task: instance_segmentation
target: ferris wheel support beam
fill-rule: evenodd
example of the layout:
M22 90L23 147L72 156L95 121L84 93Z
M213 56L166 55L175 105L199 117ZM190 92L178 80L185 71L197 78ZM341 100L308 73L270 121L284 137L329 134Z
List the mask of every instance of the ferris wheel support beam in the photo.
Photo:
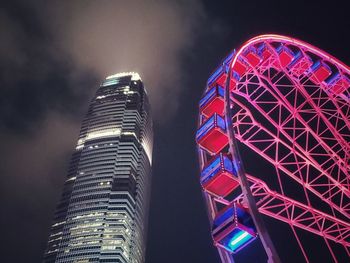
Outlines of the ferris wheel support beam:
M320 173L316 176L310 177L307 172L305 176L300 173L300 168L302 167L308 170L311 164L307 159L303 160L301 155L298 160L298 155L293 153L293 152L289 145L277 140L276 136L266 129L257 124L253 117L244 106L236 102L236 103L240 105L242 112L236 114L236 118L237 118L233 127L237 127L237 135L234 137L255 151L261 156L274 165L278 165L279 169L285 173L318 197L325 202L349 218L349 203L345 197L347 197L339 186L341 184L337 182L333 182L330 180L326 190L323 190L323 185L314 183L319 178L324 177L324 173ZM275 150L272 155L268 150L273 146L278 144L283 145L290 150L287 156L278 156ZM327 193L331 192L333 195L338 194L342 194L342 201L340 205L333 203L331 199L327 197ZM283 161L289 156L293 156L295 164L299 163L299 167L294 167L293 169L289 166L291 161ZM238 128L241 123L250 127L244 132L239 130ZM257 140L253 137L264 134L265 140ZM262 142L270 142L271 144L267 147L262 144ZM248 132L254 128L254 133ZM277 155L278 159L275 159Z
M247 83L238 90L235 90L235 93L238 93L258 109L266 114L265 116L271 123L275 123L280 128L279 131L283 133L283 135L290 139L291 141L296 139L291 137L287 130L292 128L288 127L288 120L296 120L305 125L305 127L309 127L310 125L307 121L303 119L298 111L302 111L302 107L305 103L298 106L296 104L296 98L294 101L294 106L289 100L283 99L282 101L283 95L277 88L279 80L278 79L273 82L266 77L258 74L258 70L253 68L253 76L259 75L259 85L264 91L259 94L260 96L255 95L256 99L252 99L248 91L244 92L244 88L251 82L248 77ZM345 175L347 167L347 164L342 159L339 153L335 152L332 148L327 145L326 138L320 134L330 131L335 137L331 139L335 140L341 137L334 128L331 130L332 125L323 117L323 121L327 122L326 128L321 129L318 126L315 132L312 128L304 128L303 130L307 136L317 137L318 142L322 145L327 153L331 152L330 160L334 162L334 164L341 163L340 168ZM276 99L270 104L280 108L280 111L284 109L290 113L283 121L281 117L276 121L270 115L272 110L268 111L264 110L265 109L259 105L264 102L264 101L258 97L267 93L268 93ZM284 87L289 87L293 85L289 94L298 94L295 92L302 90L304 94L306 93L305 88L299 83L294 82L289 85L284 84ZM312 149L305 151L301 145L295 142L297 149L310 159L312 159L315 164L318 162L312 157L313 153ZM349 151L347 143L343 139L341 144L340 142L335 146L339 146L342 150L344 147L344 153ZM325 171L330 180L332 180L331 176L326 171L327 169L322 168L322 162L317 168ZM309 100L311 100L308 94L304 96ZM274 88L275 92L271 92L271 88ZM290 75L288 79L292 79ZM342 129L346 127L345 126L340 128ZM318 110L319 113L322 110Z
M245 173L241 158L239 153L232 123L232 114L230 94L230 85L231 67L234 62L234 59L229 67L228 76L226 79L225 94L225 118L227 130L229 141L229 147L233 162L234 168L239 179L243 194L246 200L250 212L265 251L268 258L268 263L280 263L281 261L276 250L261 216L259 213L255 200L252 194L248 180Z

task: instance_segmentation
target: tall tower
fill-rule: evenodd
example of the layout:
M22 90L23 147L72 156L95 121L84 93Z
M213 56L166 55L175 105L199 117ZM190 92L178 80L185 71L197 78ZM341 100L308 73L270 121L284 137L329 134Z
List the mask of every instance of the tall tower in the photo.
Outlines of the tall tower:
M142 82L138 74L132 72L121 73L107 77L98 90L91 103L87 115L83 121L78 141L71 160L61 199L56 209L50 233L47 249L44 256L44 262L131 262L139 263L144 262L146 242L147 221L150 195L153 138L152 121L148 98Z

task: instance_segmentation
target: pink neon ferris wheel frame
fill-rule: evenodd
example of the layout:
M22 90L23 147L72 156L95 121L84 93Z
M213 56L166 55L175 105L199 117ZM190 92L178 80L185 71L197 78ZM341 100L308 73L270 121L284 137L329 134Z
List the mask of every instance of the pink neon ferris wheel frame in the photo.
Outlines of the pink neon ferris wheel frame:
M316 194L323 201L328 202L331 208L345 213L346 220L338 218L335 213L331 215L298 201L292 199L286 196L281 193L277 193L269 188L265 182L253 176L248 175L248 179L251 184L251 190L255 198L259 199L257 203L259 208L259 212L268 216L289 224L292 228L296 227L323 237L335 262L336 262L336 257L329 244L328 239L344 246L347 254L350 257L349 249L350 245L350 204L335 204L331 197L327 197L328 192L320 193L308 185L309 181L300 181L299 183L303 185L304 189ZM247 63L243 55L250 47L255 46L260 43L267 43L276 42L297 47L301 50L307 51L314 54L322 60L334 66L338 71L342 75L350 76L350 68L339 60L317 48L305 42L293 38L272 34L268 34L255 37L243 44L235 53L231 61L230 67L233 68L238 60L243 58ZM263 156L267 160L271 157L266 154L264 149L256 146L264 140L255 141L239 131L239 124L250 125L255 129L259 126L255 120L246 121L249 117L249 110L242 105L240 113L242 117L236 115L235 119L234 128L236 131L236 137L241 143L245 143L249 148ZM333 178L332 174L321 171L321 175L313 180L318 180L322 175L339 188L339 191L334 193L332 184L329 190L331 194L343 194L341 201L349 196L350 186L348 168L342 171L346 179ZM216 214L216 209L213 204L217 202L225 204L229 204L229 202L222 198L207 194L208 206L212 216ZM346 168L349 160L349 144L343 137L344 134L338 134L335 127L329 131L337 133L335 137L345 145L345 157L343 166ZM350 122L349 117L350 112L346 111L344 120L345 128L349 129ZM343 103L349 103L349 93L347 94L338 94ZM296 235L297 241L307 262L308 260L307 254L302 244ZM223 260L229 261L230 256L224 251L219 251ZM258 104L249 98L247 93L245 99L257 107ZM330 101L337 101L337 96L330 94ZM234 92L239 91L237 82L235 87L229 87ZM297 81L291 83L302 89L303 85L298 84ZM316 170L323 170L322 165L316 164ZM323 89L328 84L322 83L318 88ZM244 202L242 194L236 201ZM311 101L315 99L310 95L307 99ZM312 155L307 161L313 163ZM339 116L344 117L344 112L340 112ZM203 156L201 157L202 167L204 162ZM287 171L287 175L293 177L292 174ZM317 133L313 132L312 135L318 137ZM315 107L320 105L313 102ZM268 134L268 131L264 131L264 135ZM321 111L315 114L323 114ZM309 125L306 121L304 125ZM318 138L321 142L323 138ZM327 174L328 178L323 175ZM264 130L262 126L260 130ZM273 144L273 140L269 141Z

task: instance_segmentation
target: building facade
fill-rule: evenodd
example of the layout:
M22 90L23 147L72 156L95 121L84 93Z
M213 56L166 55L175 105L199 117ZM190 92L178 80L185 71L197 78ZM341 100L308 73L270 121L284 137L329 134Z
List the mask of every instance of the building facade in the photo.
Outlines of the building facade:
M55 212L48 243L43 262L73 262L77 263L94 262L131 262L139 263L144 262L151 181L151 173L153 138L152 121L148 98L142 82L138 74L132 72L121 73L107 77L95 94L83 123L75 150L72 156L62 195Z

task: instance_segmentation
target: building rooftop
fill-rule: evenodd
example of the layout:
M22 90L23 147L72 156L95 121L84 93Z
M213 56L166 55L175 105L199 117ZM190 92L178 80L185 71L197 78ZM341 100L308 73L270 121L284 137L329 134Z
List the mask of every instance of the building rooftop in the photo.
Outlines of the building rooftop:
M105 78L108 80L113 79L114 79L127 76L131 76L131 80L141 80L141 79L138 73L134 72L122 72L118 73L111 75Z

